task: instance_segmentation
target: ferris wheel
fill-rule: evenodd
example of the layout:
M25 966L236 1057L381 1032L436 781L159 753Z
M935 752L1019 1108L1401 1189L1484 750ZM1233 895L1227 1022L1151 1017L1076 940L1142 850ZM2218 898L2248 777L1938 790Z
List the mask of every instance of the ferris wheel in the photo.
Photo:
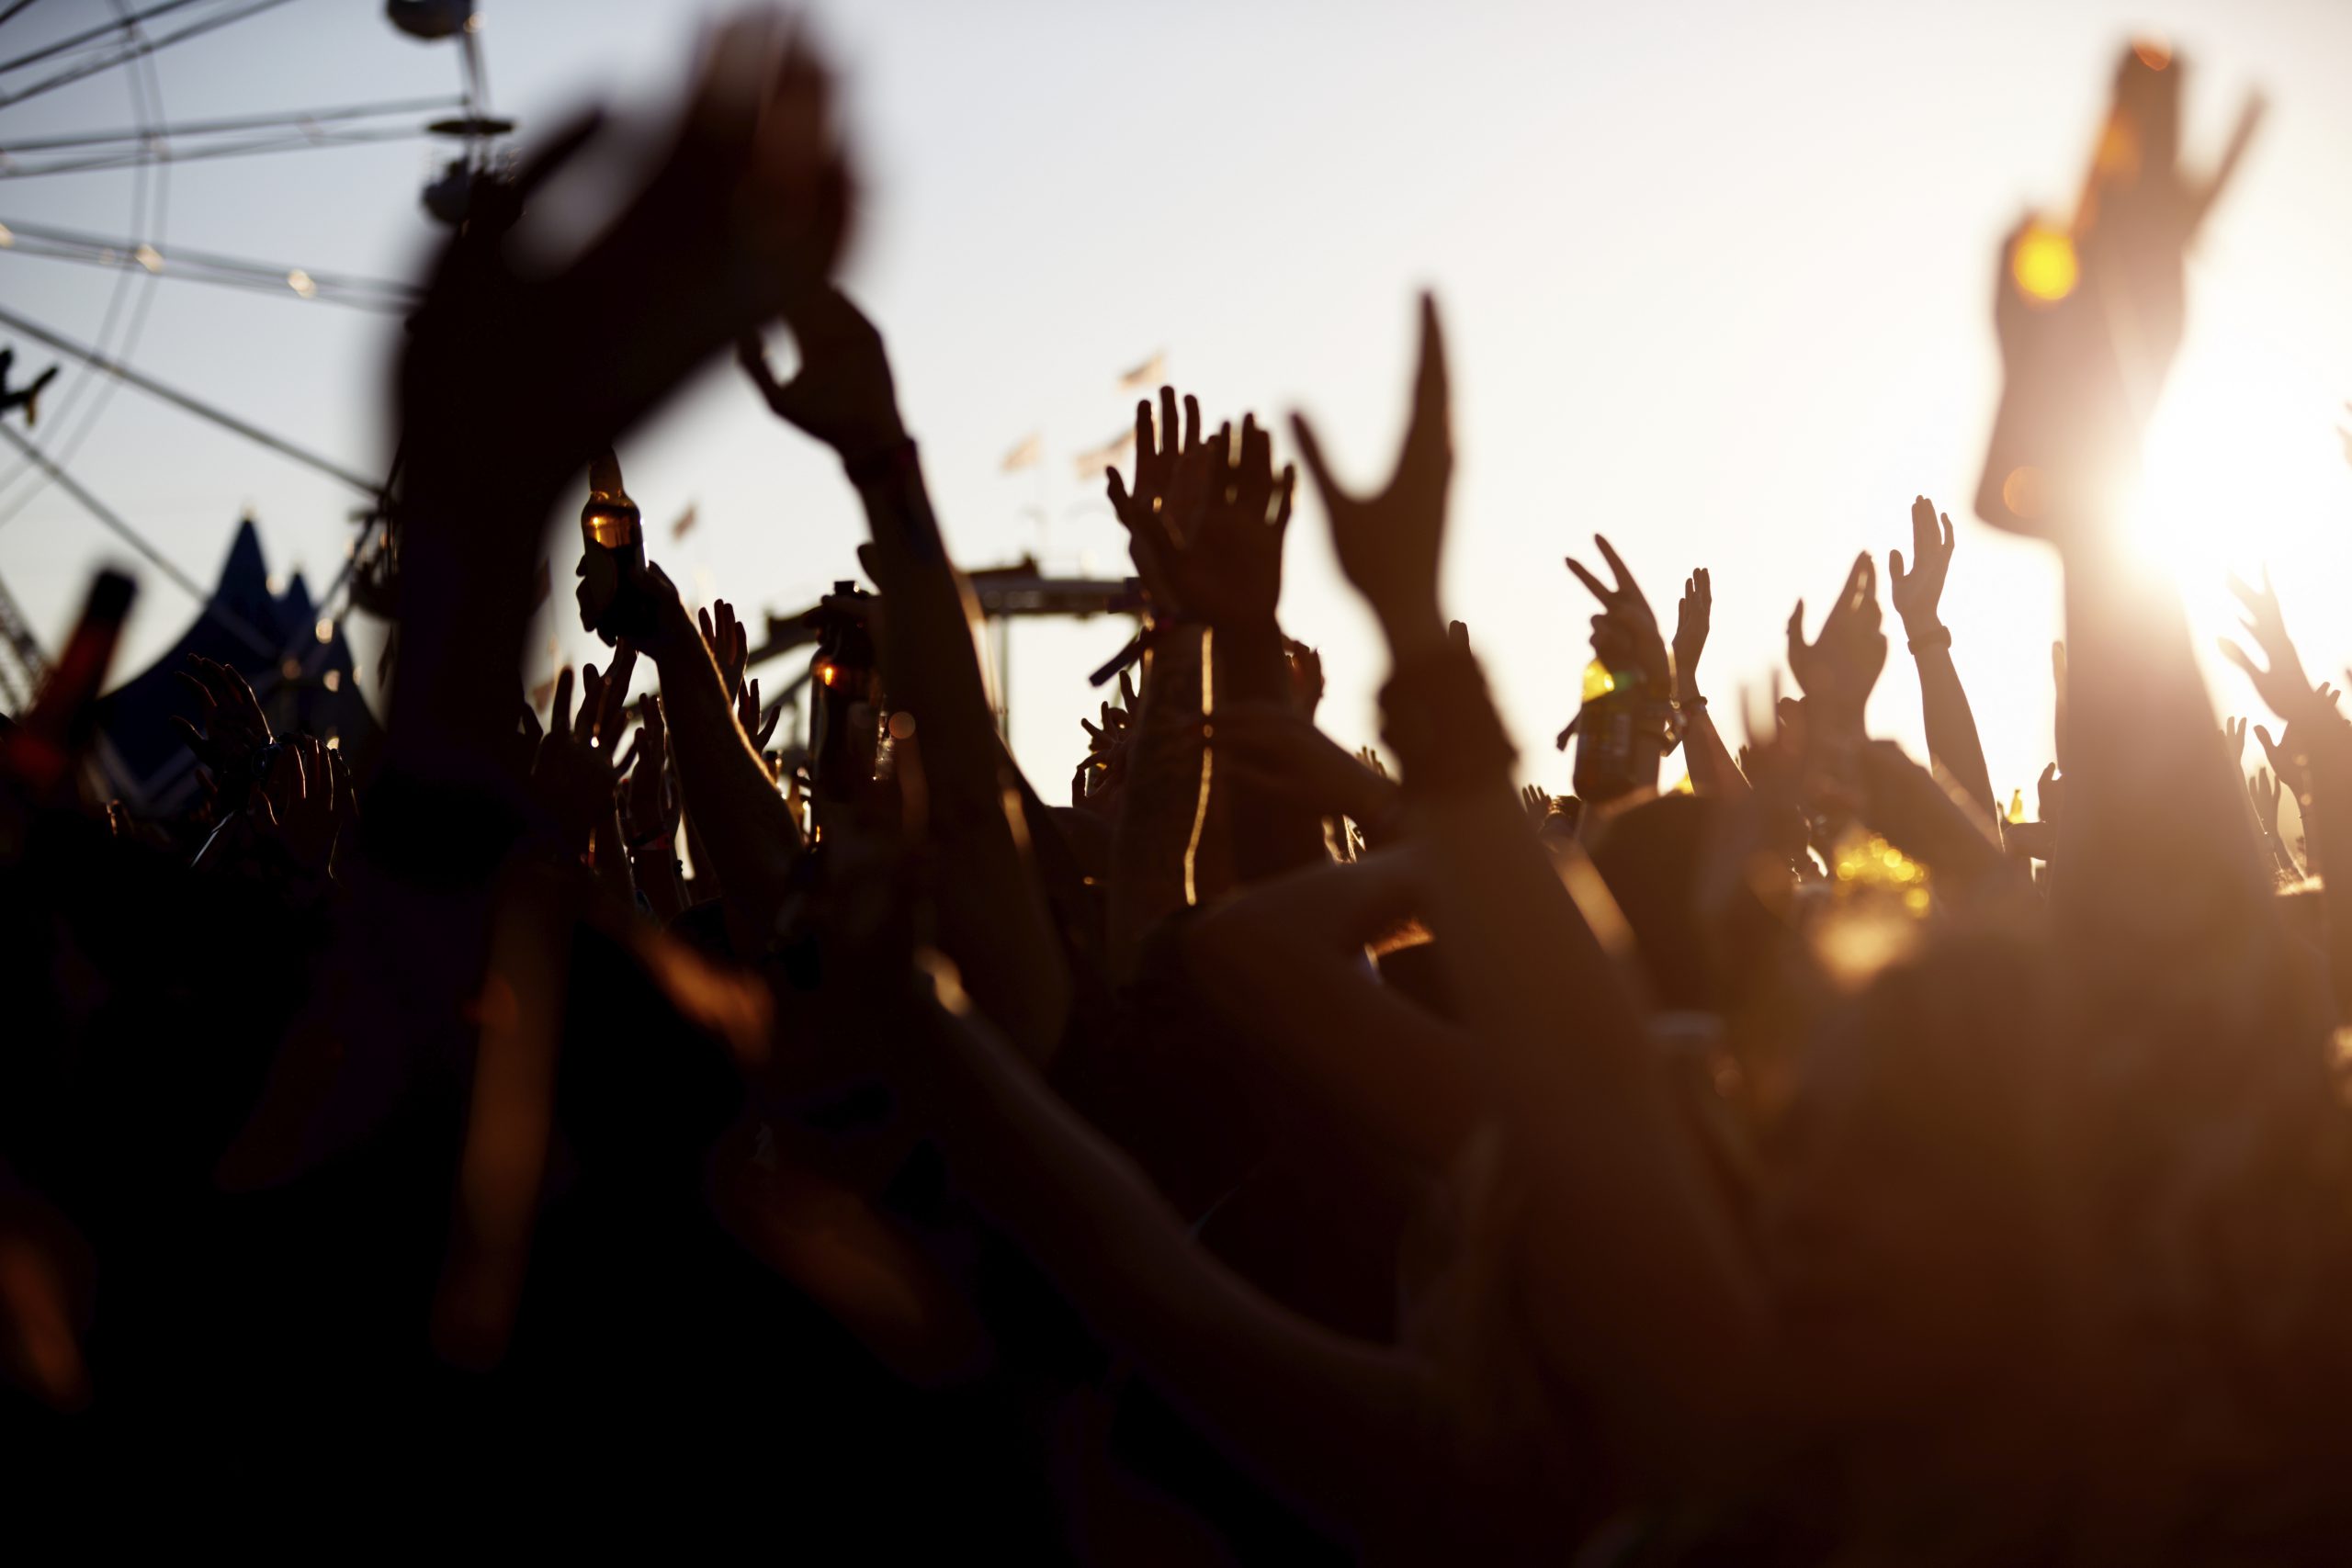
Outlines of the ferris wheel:
M249 652L255 670L298 673L291 649L194 580L74 471L75 457L123 390L175 406L230 441L259 446L350 491L360 536L332 583L313 597L321 644L390 546L383 513L393 474L366 472L216 403L202 387L171 382L141 368L141 344L159 311L197 308L207 289L260 290L305 307L404 314L416 301L410 283L180 245L170 235L168 196L175 166L198 161L310 155L365 143L417 139L447 146L421 196L433 217L452 224L463 217L477 180L503 159L514 125L493 116L474 0L388 0L387 48L400 49L390 31L450 51L455 81L447 94L322 106L294 103L218 118L174 118L164 88L175 49L292 4L292 0L0 0L0 276L28 261L74 264L112 274L84 321L48 321L19 306L17 289L0 286L0 527L44 494L60 493L147 561ZM6 582L0 581L0 708L19 708L44 677L49 659ZM45 193L80 180L125 192L119 218L106 231L33 220L8 197L39 181ZM96 129L61 131L40 122L49 94L92 80L120 88L121 119Z

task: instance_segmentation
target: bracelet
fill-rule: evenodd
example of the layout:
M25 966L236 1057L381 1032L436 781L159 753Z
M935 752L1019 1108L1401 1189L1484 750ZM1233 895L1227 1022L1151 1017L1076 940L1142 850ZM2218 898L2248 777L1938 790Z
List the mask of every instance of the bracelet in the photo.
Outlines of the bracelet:
M920 469L916 445L910 437L902 437L898 441L875 452L843 459L843 466L854 485L862 490L891 479L918 476Z
M1908 647L1915 655L1931 649L1949 649L1952 642L1951 633L1948 626L1939 624L1926 632L1911 635L1908 639Z
M1689 714L1703 713L1709 708L1708 699L1702 696L1693 696L1676 700L1674 705L1679 712Z

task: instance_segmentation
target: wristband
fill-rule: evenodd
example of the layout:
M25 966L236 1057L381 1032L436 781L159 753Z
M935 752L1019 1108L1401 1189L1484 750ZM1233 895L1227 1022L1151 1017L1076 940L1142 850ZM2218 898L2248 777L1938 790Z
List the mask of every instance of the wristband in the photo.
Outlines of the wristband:
M1952 642L1951 633L1948 626L1939 624L1926 631L1910 635L1908 638L1908 647L1915 655L1931 649L1949 649Z

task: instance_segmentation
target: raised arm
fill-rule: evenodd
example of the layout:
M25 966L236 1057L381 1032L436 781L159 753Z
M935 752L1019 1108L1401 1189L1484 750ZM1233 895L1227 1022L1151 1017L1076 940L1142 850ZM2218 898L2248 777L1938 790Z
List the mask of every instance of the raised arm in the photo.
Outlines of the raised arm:
M1319 820L1283 791L1267 788L1247 773L1214 774L1216 712L1230 703L1291 702L1293 684L1283 638L1276 622L1283 552L1295 487L1295 468L1273 473L1271 437L1247 416L1238 433L1221 426L1200 452L1201 481L1178 486L1173 504L1144 521L1159 565L1155 578L1176 601L1183 619L1202 621L1213 633L1210 694L1204 707L1211 736L1211 821L1228 835L1235 879L1245 884L1318 861L1325 855Z
M1593 657L1612 673L1614 693L1625 693L1634 704L1629 719L1601 719L1591 705L1580 711L1575 780L1578 796L1596 804L1654 790L1672 715L1669 700L1673 680L1668 651L1651 606L1618 554L1604 536L1595 535L1595 544L1613 575L1614 586L1604 585L1591 571L1571 557L1565 563L1602 605L1590 623ZM1622 733L1605 736L1597 730L1602 723L1625 725ZM1595 765L1600 757L1622 758L1618 765ZM1606 705L1612 708L1622 698L1612 694ZM1596 818L1587 818L1588 829L1599 826Z
M1514 754L1467 649L1449 646L1436 584L1452 461L1445 363L1434 301L1425 299L1413 412L1395 472L1381 493L1357 496L1336 484L1310 425L1296 422L1300 453L1326 505L1340 565L1380 620L1396 669L1384 696L1389 743L1402 757L1409 814L1430 855L1430 916L1493 1110L1534 1187L1521 1300L1547 1358L1588 1393L1624 1450L1665 1465L1705 1462L1745 1417L1762 1369L1762 1301L1681 1122L1626 983L1527 824L1509 773Z
M1678 607L1677 624L1672 641L1675 687L1674 702L1694 793L1736 798L1748 793L1748 785L1716 728L1698 680L1698 670L1711 627L1712 587L1709 569L1697 567L1686 581Z
M2267 575L2258 589L2233 579L2232 586L2247 611L2246 628L2266 661L2260 664L2236 643L2224 639L2222 651L2248 674L2262 697L2287 723L2279 742L2272 742L2266 728L2260 737L2276 768L2298 781L2310 839L2322 864L2341 864L2352 859L2352 729L2337 713L2326 687L2314 687L2306 674ZM2338 1017L2352 1018L2352 891L2344 877L2322 875L2330 985ZM2275 834L2276 795L2269 807Z
M977 651L967 587L947 557L912 443L902 423L880 333L840 291L830 287L795 296L783 311L802 353L802 368L788 384L775 381L755 340L743 343L743 364L776 414L833 448L859 492L872 534L871 567L887 609L879 642L891 704L914 716L925 797L925 831L940 858L942 945L970 975L982 1005L1032 1059L1043 1060L1059 1046L1070 995L1070 982L1046 900L1026 854L1018 776L1001 741Z
M1110 501L1129 535L1130 549L1147 592L1148 621L1142 683L1133 718L1113 844L1108 908L1110 960L1114 978L1130 974L1147 932L1165 916L1222 891L1229 883L1229 863L1204 837L1208 799L1215 780L1204 726L1205 653L1213 639L1206 623L1186 618L1162 569L1159 516L1175 496L1181 469L1202 462L1199 409L1193 397L1182 400L1186 423L1180 437L1175 393L1162 387L1157 426L1148 400L1136 404L1135 481L1131 488L1114 469L1107 472Z
M2029 293L2017 262L2027 227L2012 231L1998 258L1994 316L2006 377L1976 508L1988 523L2055 543L2065 565L2066 716L2060 761L2067 778L2063 863L2052 899L2081 968L2105 1001L2136 1017L2177 993L2143 983L2151 975L2193 984L2225 956L2269 940L2271 880L2257 852L2237 775L2212 742L2211 704L2195 664L2177 597L2137 564L2119 536L2115 486L2137 469L2145 423L2166 378L2184 328L2185 254L2222 182L2195 175L2177 162L2179 69L2163 69L2127 52L2116 81L2116 111L2148 154L2128 170L2101 164L2092 176L2098 222L2072 238L2079 266L2071 288L2055 299Z
M1916 497L1911 516L1915 547L1907 568L1901 549L1889 552L1889 594L1903 623L1918 670L1927 741L1931 764L1943 770L1994 823L2000 818L1975 722L1951 656L1951 632L1939 618L1939 601L1955 543L1950 516L1939 513L1928 497Z
M1475 1483L1477 1470L1453 1392L1433 1366L1403 1351L1334 1334L1273 1303L1205 1252L1135 1164L1057 1099L976 1010L961 1003L956 979L941 975L941 1003L922 1004L900 1077L967 1190L1027 1248L1092 1325L1250 1465L1358 1542L1427 1539L1443 1502Z
M1491 1114L1474 1060L1476 1046L1460 1029L1415 1006L1380 981L1365 960L1366 945L1419 913L1427 897L1424 851L1404 846L1374 852L1351 863L1315 865L1244 892L1203 913L1186 929L1183 952L1201 992L1227 1021L1255 1043L1272 1066L1426 1171L1442 1170L1472 1130Z
M757 942L773 928L801 840L791 811L741 726L714 649L665 573L654 566L646 573L656 622L644 650L657 664L670 750L684 809L692 815L698 851L713 863L697 865L697 879L715 871L729 898L730 925L744 941Z

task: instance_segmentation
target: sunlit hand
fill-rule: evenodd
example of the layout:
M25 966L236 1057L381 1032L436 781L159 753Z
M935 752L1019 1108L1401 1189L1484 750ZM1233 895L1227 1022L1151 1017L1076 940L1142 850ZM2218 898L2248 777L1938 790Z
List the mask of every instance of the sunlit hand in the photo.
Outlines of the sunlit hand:
M2178 162L2181 62L2167 57L2128 51L2116 78L2115 110L2125 121L2129 161L2102 151L2086 203L2096 218L2067 239L2022 221L2003 242L1996 284L1995 319L2004 363L2005 392L1975 503L1980 515L1997 527L2041 536L2062 537L2100 515L2117 468L2134 462L2145 420L2156 404L2181 338L2184 314L2184 255L2251 138L2260 105L2250 103L2227 150L2210 178L2184 169Z
M1859 733L1863 707L1885 660L1886 646L1875 589L1875 570L1870 553L1860 554L1814 642L1807 644L1803 632L1804 603L1799 601L1787 626L1787 654L1789 665L1805 696L1809 713L1818 713L1824 725L1841 733Z
M1116 517L1128 533L1131 556L1157 615L1172 619L1183 613L1166 569L1180 489L1188 511L1194 498L1205 492L1208 456L1201 433L1201 418L1197 400L1188 394L1182 400L1183 420L1180 434L1177 396L1172 388L1163 385L1159 393L1159 418L1155 426L1151 401L1139 399L1136 412L1135 480L1131 490L1114 467L1105 469L1108 498Z
M1434 299L1425 294L1421 299L1419 355L1408 426L1392 475L1378 494L1360 495L1342 490L1333 479L1312 425L1302 413L1292 420L1301 457L1324 503L1340 568L1379 617L1394 657L1400 660L1441 647L1445 628L1436 592L1453 458L1444 346Z
M1603 610L1592 619L1593 641L1597 651L1609 640L1612 651L1622 651L1640 671L1652 696L1663 698L1672 690L1672 675L1667 650L1654 612L1624 563L1606 538L1596 534L1595 542L1614 579L1614 587L1605 585L1575 558L1566 558L1566 566L1600 603ZM1624 667L1611 662L1612 671Z
M1914 544L1908 567L1902 549L1891 550L1889 557L1889 596L1908 634L1915 638L1939 627L1939 605L1955 544L1950 516L1939 515L1928 497L1916 497L1911 514Z
M736 711L739 724L754 750L764 755L782 717L783 706L780 702L772 713L763 710L760 680L753 678L743 683L737 696Z
M2220 648L2224 656L2245 671L2266 704L2290 725L2316 721L2331 711L2305 674L2299 655L2285 627L2282 611L2266 567L2258 589L2232 575L2229 586L2245 611L2245 627L2267 662L2267 669L2258 666L2245 649L2229 638L2221 639Z
M1678 607L1677 624L1672 641L1677 701L1694 702L1702 697L1696 675L1711 626L1712 591L1709 569L1697 568L1686 581Z
M1278 479L1273 471L1270 436L1246 415L1238 442L1230 426L1222 426L1202 448L1180 460L1178 480L1156 517L1159 577L1187 617L1219 626L1272 627L1281 588L1283 549L1295 487L1295 468L1286 466Z
M729 703L740 702L748 659L748 635L728 601L717 599L709 608L696 611L697 626L719 671Z
M1135 733L1134 716L1138 699L1127 671L1120 671L1118 705L1105 701L1100 707L1100 724L1080 720L1089 739L1089 751L1074 773L1072 784L1072 806L1107 816L1116 811L1126 777Z

